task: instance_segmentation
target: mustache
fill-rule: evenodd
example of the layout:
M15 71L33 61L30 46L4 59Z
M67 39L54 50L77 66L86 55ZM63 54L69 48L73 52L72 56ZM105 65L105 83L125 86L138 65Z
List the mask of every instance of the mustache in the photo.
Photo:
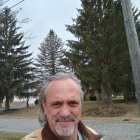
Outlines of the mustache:
M67 121L75 121L77 119L73 116L69 116L65 117L61 116L57 116L55 120L56 122Z

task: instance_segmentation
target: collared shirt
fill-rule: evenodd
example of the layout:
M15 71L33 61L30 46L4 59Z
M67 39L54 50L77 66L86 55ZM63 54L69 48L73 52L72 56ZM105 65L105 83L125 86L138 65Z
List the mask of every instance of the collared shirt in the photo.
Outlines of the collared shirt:
M78 140L84 140L82 135L80 131L78 129Z

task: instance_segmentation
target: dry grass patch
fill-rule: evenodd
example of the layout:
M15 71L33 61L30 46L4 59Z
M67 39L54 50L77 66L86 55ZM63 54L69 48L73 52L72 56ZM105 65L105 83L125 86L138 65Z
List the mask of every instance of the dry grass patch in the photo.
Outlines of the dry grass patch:
M0 114L0 118L12 118L23 119L27 119L25 118L29 119L27 118L36 119L38 118L38 106L34 106L34 107L25 108L19 109L12 111L12 109L10 113L9 111L6 115L6 113L2 113Z
M128 120L140 120L140 117L138 115L138 107L137 103L133 102L125 102L121 100L117 101L114 101L113 106L113 108L111 110L109 109L104 105L101 102L97 101L87 101L83 103L83 108L82 115L83 119L91 118L98 119L111 119Z
M23 133L19 133L9 132L4 132L0 131L0 140L18 140L25 136L27 134Z
M112 109L109 108L102 104L102 103L98 101L94 102L96 101L92 102L94 101L87 101L89 102L85 102L83 105L83 109L82 114L83 117L115 117L122 116L126 114L126 110L124 108L120 107L119 107L116 105L113 106Z

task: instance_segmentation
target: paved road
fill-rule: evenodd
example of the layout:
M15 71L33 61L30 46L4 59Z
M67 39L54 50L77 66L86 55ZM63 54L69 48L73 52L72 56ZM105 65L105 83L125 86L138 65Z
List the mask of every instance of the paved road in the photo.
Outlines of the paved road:
M31 132L36 129L40 128L40 126L37 120L33 119L32 120L28 119L15 119L11 118L13 119L9 118L11 119L7 118L9 119L0 118L0 131L4 131L15 132L23 132L27 133Z
M83 122L87 125L95 129L97 132L105 134L104 135L104 140L140 140L140 121L119 121L113 120L109 121L103 120L98 121L98 120L87 120ZM40 128L40 126L37 120L23 119L8 119L0 118L0 131L20 132L24 132L27 133L31 132L36 129L39 128Z

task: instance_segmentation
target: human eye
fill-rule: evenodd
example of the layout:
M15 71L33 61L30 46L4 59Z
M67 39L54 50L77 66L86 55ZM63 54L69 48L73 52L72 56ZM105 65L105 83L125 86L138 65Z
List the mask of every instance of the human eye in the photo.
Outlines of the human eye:
M79 102L75 101L70 101L69 104L71 107L75 107L79 105Z
M54 102L53 102L51 106L55 108L60 107L62 103L58 101Z

